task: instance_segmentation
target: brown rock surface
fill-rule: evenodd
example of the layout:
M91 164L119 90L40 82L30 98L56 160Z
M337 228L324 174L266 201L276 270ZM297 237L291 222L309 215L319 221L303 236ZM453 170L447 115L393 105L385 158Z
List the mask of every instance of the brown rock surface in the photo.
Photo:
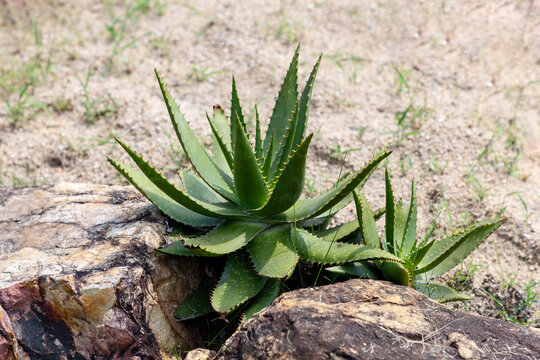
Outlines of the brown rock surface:
M511 323L452 310L431 300L415 290L381 281L363 280L353 280L346 282L314 289L304 289L284 294L276 300L272 306L260 312L240 327L219 351L219 359L435 359L540 359L540 334L530 329Z
M0 187L0 359L157 359L169 357L167 351L174 347L180 351L193 347L196 337L188 332L185 326L174 320L173 312L178 303L196 287L200 278L197 263L191 260L181 261L153 252L154 248L163 245L166 220L156 209L133 190L117 187L77 184L61 184L54 186L23 189Z

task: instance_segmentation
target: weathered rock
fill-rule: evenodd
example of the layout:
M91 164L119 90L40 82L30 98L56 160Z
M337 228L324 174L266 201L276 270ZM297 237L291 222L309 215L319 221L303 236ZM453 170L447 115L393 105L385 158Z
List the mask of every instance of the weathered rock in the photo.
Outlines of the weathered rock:
M180 260L155 253L153 249L165 243L166 219L136 192L127 188L76 184L61 184L57 186L19 189L0 187L0 359L157 359L170 357L167 351L174 347L181 351L191 348L197 343L197 337L174 319L175 306L197 286L200 276L199 267L194 260Z
M413 289L380 281L364 280L352 280L346 282L314 289L305 289L283 294L269 307L257 314L240 327L218 352L218 359L399 359L540 359L540 335L533 330L511 323L452 310L431 300Z
M210 350L208 349L198 348L189 352L186 356L184 360L209 360L216 356L216 351Z

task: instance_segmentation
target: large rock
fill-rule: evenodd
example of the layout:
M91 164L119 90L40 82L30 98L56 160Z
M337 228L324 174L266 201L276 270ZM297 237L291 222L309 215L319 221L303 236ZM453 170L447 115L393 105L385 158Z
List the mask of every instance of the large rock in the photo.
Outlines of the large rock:
M269 307L257 314L238 329L218 353L218 359L379 359L540 359L540 334L528 328L494 319L454 311L431 300L413 289L381 281L363 280L352 280L347 282L313 289L304 289L283 294ZM193 358L205 359L201 356Z
M175 347L178 352L190 348L197 344L197 338L175 319L173 313L178 303L196 287L200 279L199 267L194 260L180 260L155 253L153 249L165 243L166 219L136 192L127 188L77 184L62 184L57 186L19 189L0 187L0 359L152 359L169 358L168 351Z

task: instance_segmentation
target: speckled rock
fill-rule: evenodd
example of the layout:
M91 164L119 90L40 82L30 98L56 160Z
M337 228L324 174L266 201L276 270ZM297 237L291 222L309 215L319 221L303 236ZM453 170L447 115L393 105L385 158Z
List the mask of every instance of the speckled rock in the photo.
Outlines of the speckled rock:
M349 359L473 359L540 359L540 334L533 330L511 323L452 310L407 287L393 285L384 281L352 280L343 283L317 288L303 289L283 294L269 307L260 312L241 326L226 342L218 353L218 359Z
M174 309L197 285L200 279L198 264L193 260L183 260L164 256L152 250L165 243L166 219L136 192L128 188L78 184L61 184L55 186L24 189L0 187L0 359L154 359L169 358L168 350L174 347L179 351L193 348L199 336L174 319Z
M216 356L216 351L211 350L202 348L198 348L189 352L186 356L184 360L210 360Z

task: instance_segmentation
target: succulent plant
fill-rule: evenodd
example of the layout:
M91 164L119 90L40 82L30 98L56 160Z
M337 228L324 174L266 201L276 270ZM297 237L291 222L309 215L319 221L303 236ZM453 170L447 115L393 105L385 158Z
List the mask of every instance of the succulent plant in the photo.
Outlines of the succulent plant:
M226 257L223 273L217 285L204 283L180 305L176 312L177 318L186 319L212 312L229 313L250 300L249 306L245 305L244 319L266 306L281 293L281 279L290 278L300 261L327 264L340 264L369 259L384 259L400 262L399 258L381 249L365 245L343 243L338 240L358 229L358 221L353 221L316 234L317 225L325 221L353 200L352 191L358 191L381 162L391 152L384 150L380 152L361 169L339 180L337 184L317 197L300 199L304 184L306 156L313 135L305 136L312 89L321 58L316 63L301 94L298 93L297 78L299 48L297 48L278 95L264 139L261 134L261 124L257 110L254 139L250 139L236 89L234 76L232 82L232 98L229 118L220 106L214 106L213 116L206 116L212 131L211 156L199 142L157 71L156 75L177 137L195 172L184 170L179 173L183 188L176 187L122 141L117 140L137 165L137 169L108 158L111 164L152 203L177 222L201 229L201 233L196 236L175 233L176 241L159 252L184 256Z
M432 282L432 279L444 274L459 264L505 221L501 219L495 219L479 222L467 228L437 241L431 240L436 227L436 222L440 212L437 215L421 241L417 241L417 206L414 181L411 186L411 201L406 207L401 200L396 205L388 170L386 170L385 177L386 188L385 227L381 240L375 225L375 217L364 195L353 193L358 217L359 229L357 236L349 238L349 243L362 244L386 250L399 258L401 262L390 260L362 261L330 267L325 269L335 273L378 279L384 279L402 285L410 286L442 303L451 301L470 300L470 296L458 292L444 284Z

